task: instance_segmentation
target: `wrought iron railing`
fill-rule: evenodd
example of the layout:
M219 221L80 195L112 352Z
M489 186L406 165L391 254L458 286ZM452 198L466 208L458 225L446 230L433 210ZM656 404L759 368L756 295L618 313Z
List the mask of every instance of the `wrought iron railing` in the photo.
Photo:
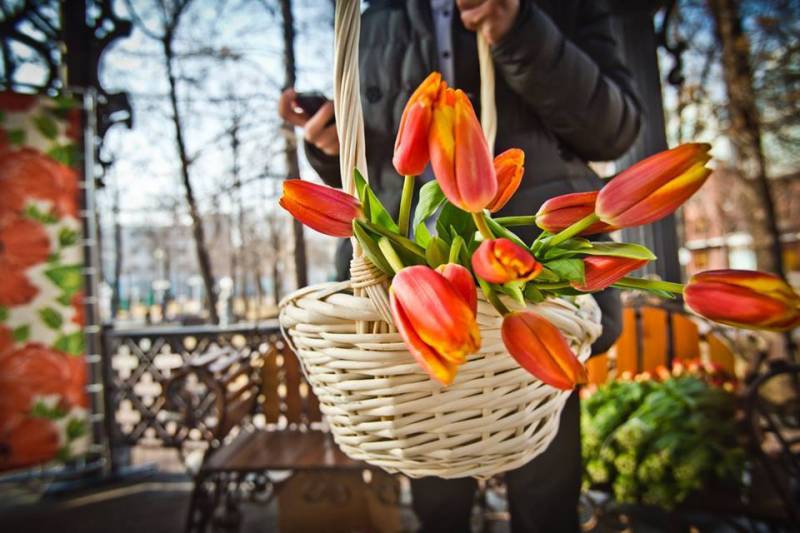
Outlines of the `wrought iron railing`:
M113 415L106 417L108 434L113 447L122 448L137 445L182 448L187 444L205 444L208 435L198 427L185 427L184 419L169 402L165 389L167 382L194 357L221 349L234 349L245 357L265 354L282 343L277 320L255 324L244 324L228 327L206 326L180 327L151 327L144 329L105 329L105 362L106 412ZM199 381L182 388L182 395L191 394L189 401L199 413L204 412L204 407L215 401L213 388ZM207 424L215 424L215 420L209 420Z

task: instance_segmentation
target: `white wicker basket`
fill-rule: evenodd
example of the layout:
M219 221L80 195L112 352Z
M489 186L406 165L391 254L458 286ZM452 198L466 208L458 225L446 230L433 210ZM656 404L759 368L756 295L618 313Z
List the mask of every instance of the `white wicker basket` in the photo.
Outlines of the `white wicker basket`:
M454 383L445 388L430 378L417 364L392 325L387 296L387 279L362 257L356 241L351 269L352 281L323 284L300 289L280 302L280 322L288 343L294 348L338 445L349 457L413 477L427 476L484 478L525 464L547 447L558 430L560 414L569 392L560 391L543 383L521 368L505 349L500 335L501 317L479 294L478 319L482 341L481 350L460 367ZM335 105L340 141L341 170L346 191L353 194L352 169L357 166L366 177L363 126L359 97L358 61L359 1L345 0L337 2L336 29ZM593 297L587 294L570 301L562 299L544 302L532 308L560 329L581 361L588 359L591 344L601 333L599 309ZM493 74L485 43L479 43L483 94L493 95ZM487 138L493 143L494 106L488 105L481 111Z
M426 374L407 351L399 333L357 332L357 324L364 321L385 325L369 298L353 296L349 282L316 285L296 292L283 300L280 321L289 342L297 354L337 443L349 457L413 477L436 476L447 478L472 476L482 478L523 465L545 449L557 433L561 411L570 391L560 391L542 383L518 365L505 349L500 336L501 319L492 306L480 298L477 317L482 337L482 349L459 368L455 382L445 389ZM599 310L592 296L576 297L576 302L549 300L533 308L561 330L583 362L589 357L591 343L600 335Z

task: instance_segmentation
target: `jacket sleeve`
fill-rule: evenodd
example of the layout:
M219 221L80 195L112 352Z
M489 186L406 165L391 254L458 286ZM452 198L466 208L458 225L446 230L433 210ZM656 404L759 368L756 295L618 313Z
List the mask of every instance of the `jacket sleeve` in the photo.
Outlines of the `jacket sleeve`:
M635 140L640 125L640 109L631 74L624 65L611 29L610 13L604 0L582 0L576 8L578 14L573 39L566 38L548 15L530 0L522 0L515 25L502 40L493 47L492 54L496 68L513 90L520 95L549 129L577 155L586 160L611 160L620 157Z
M333 187L342 188L342 183L339 165L339 156L330 156L324 153L316 147L304 140L304 149L307 159L312 167L318 174L325 184Z

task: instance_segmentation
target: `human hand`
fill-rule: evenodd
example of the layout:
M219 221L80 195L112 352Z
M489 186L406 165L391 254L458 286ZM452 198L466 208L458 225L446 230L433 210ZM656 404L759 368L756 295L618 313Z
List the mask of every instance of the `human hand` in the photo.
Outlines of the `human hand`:
M513 25L520 8L519 0L456 0L464 27L473 31L480 31L489 44L496 44L506 35Z
M295 103L296 91L292 88L288 88L281 94L278 104L278 111L281 118L292 125L304 128L304 139L327 155L334 156L339 153L339 142L335 124L330 123L334 113L333 103L328 101L311 117Z

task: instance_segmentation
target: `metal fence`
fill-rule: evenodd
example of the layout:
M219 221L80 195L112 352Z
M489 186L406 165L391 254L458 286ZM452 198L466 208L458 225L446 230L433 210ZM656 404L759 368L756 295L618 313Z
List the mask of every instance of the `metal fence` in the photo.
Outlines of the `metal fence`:
M107 431L112 447L118 450L137 445L182 448L187 444L204 445L208 437L196 427L184 427L181 416L169 405L169 398L164 389L168 380L192 358L218 349L233 348L244 356L266 353L282 342L277 321L226 327L210 326L176 327L149 327L145 329L106 329L104 333L105 351L105 399ZM192 397L188 401L200 413L214 400L212 390L202 383L198 382L183 388L182 393L189 391Z

